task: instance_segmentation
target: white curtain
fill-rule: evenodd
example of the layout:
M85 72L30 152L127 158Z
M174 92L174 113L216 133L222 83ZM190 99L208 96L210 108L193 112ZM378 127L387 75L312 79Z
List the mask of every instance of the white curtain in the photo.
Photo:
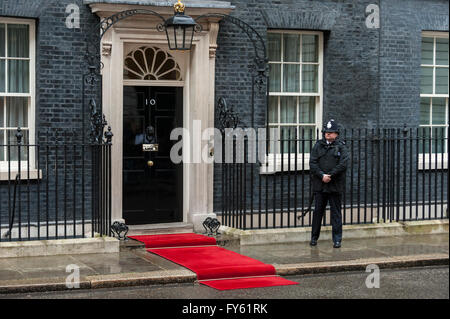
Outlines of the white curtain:
M297 123L297 97L281 97L280 100L280 123Z
M300 80L300 65L292 64L286 64L284 65L283 74L283 88L284 92L299 92L300 88L299 82Z
M421 94L432 94L433 92L433 67L422 67L421 70Z
M436 83L435 90L435 94L448 94L449 81L449 77L448 75L449 69L448 67L444 68L440 67L436 67L435 74L436 74L435 85Z
M29 71L30 64L29 57L29 26L22 24L0 24L0 92L17 93L29 93ZM0 144L17 144L16 129L6 129L11 128L21 127L23 135L23 144L29 144L28 121L28 111L29 97L0 97ZM18 147L10 146L10 154L8 154L8 148L4 145L0 150L0 161L10 160L14 161L18 160ZM27 154L26 147L22 147L20 157L21 161L27 161ZM8 87L5 86L8 82Z
M6 61L0 58L0 92L5 92L5 79L6 73L5 75L6 68L5 70Z
M281 64L270 64L270 92L280 92L281 90Z
M268 116L269 120L269 123L278 123L278 97L276 96L270 96L269 99L269 112Z
M280 62L281 60L281 34L277 34L269 33L267 34L268 42L268 55L269 61L275 62Z
M315 122L315 97L300 97L299 106L299 122L302 123L309 123L314 124Z
M5 57L5 33L6 27L5 29L5 24L1 23L0 24L0 57Z
M13 58L29 58L29 26L20 24L9 24L6 26L7 32L7 57L9 58L7 62L8 86L8 93L29 93L29 60L18 60ZM4 77L5 70L5 66L3 62L0 66L0 76L2 76L2 80L0 82L0 92L3 84L4 88L5 75ZM3 43L5 43L5 39L3 39Z
M20 24L7 24L8 42L8 57L12 57L29 58L29 26Z
M432 65L433 63L433 47L434 39L425 37L423 38L422 39L421 58L421 64L427 64Z
M6 97L6 113L7 117L6 119L7 123L6 124L7 127L22 127L20 128L28 127L28 97Z
M302 92L310 92L317 93L318 91L318 65L304 64L302 66Z
M449 42L448 38L436 38L436 65L449 65Z
M4 143L5 145L4 134L4 97L0 97L0 146L0 161L4 161L5 160L5 156L4 155L5 150Z
M300 35L296 34L284 34L283 38L284 44L284 62L300 62Z
M318 62L318 36L316 35L302 35L302 62Z
M0 145L5 143L5 134L7 139L6 144L17 144L16 129L8 130L4 129L8 127L10 128L21 127L23 135L23 144L29 144L28 123L28 107L29 97L0 97ZM18 148L14 146L10 146L10 156L8 159L7 147L5 146L1 148L0 155L0 160L7 160L9 159L13 161L18 160ZM27 154L26 147L21 147L21 161L27 161ZM6 116L6 123L5 119Z
M5 41L5 30L6 32L5 24L0 24L0 92L5 92L5 67L6 63L4 59L1 58L5 56L6 52L5 51L5 46L6 48Z
M439 98L433 97L432 100L432 124L435 125L445 125L446 123L446 119L445 114L446 116L446 98Z
M8 62L8 93L29 93L29 60L11 60L11 58Z

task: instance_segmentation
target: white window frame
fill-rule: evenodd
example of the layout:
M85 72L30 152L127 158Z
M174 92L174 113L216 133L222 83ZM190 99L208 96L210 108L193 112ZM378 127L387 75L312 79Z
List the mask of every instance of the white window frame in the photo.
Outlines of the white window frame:
M311 126L315 132L322 127L323 103L323 45L323 32L319 31L288 30L276 29L271 29L266 32L271 33L281 34L281 70L280 74L281 88L281 92L269 92L269 96L285 97L286 96L294 96L298 97L305 96L309 97L313 96L316 97L315 116L315 120L314 127ZM283 34L293 34L318 35L318 89L317 93L283 92L283 65L288 64L317 64L310 62L283 62L284 47L283 42ZM266 155L266 162L261 165L260 174L273 174L282 171L282 166L284 171L289 171L289 154L282 154L279 152ZM309 165L310 153L290 154L290 170L309 170ZM299 117L297 113L297 123L269 123L269 127L275 126L306 126L311 123L298 123ZM280 64L280 62L275 62L269 61L269 64ZM300 54L301 56L302 43L300 40ZM297 158L297 168L294 163ZM280 114L278 114L278 122L280 119ZM281 162L283 156L283 166ZM280 113L279 107L277 112ZM298 114L298 104L297 106L297 112ZM311 144L314 145L315 141ZM319 137L317 135L315 139ZM301 88L301 80L300 85Z
M435 82L435 73L436 67L450 67L447 65L436 65L436 38L449 38L449 32L425 31L422 34L421 39L426 37L434 39L433 46L433 64L421 64L420 67L433 67L433 94L424 94L420 93L420 98L446 98L446 105L445 124L435 125L432 124L432 108L430 104L430 125L419 125L420 128L425 127L431 127L432 129L435 127L446 127L444 134L448 134L449 118L449 94L435 94L436 83ZM418 170L448 169L448 154L447 143L444 143L445 150L440 153L429 153L418 153Z
M35 21L32 19L22 19L16 18L0 17L0 23L9 24L27 24L29 28L29 93L8 93L0 92L0 97L29 97L28 110L28 125L27 129L29 136L29 145L35 145L35 76L36 54L36 32ZM30 155L28 161L21 161L20 168L22 177L32 179L38 176L35 163L35 147L30 147ZM0 180L14 179L17 174L19 169L17 161L11 161L10 165L6 157L5 160L0 162ZM5 50L7 50L7 38L5 38L6 46ZM6 79L5 87L7 91L7 77ZM30 174L28 176L28 170ZM8 71L6 67L6 72Z

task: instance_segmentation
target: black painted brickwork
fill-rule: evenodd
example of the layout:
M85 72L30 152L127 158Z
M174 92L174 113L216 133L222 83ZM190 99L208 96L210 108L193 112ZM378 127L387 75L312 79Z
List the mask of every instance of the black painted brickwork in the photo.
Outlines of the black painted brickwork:
M448 19L449 2L445 0L320 0L313 1L299 0L281 0L277 1L261 0L232 0L236 8L231 14L251 24L265 39L267 29L319 30L324 32L324 53L323 112L324 120L333 117L345 128L357 128L398 127L406 123L411 127L418 126L419 112L420 59L420 39L422 30L448 31ZM81 80L86 32L99 20L80 0L0 0L0 16L36 19L36 125L39 130L72 128L81 129ZM252 57L252 47L245 34L229 23L223 23L219 34L216 67L216 97L224 97L240 114L243 124L250 126L251 113L250 106L251 79L248 68ZM365 25L365 7L373 3L381 7L381 29L367 29ZM80 6L81 29L69 29L65 27L66 6L72 2ZM256 127L263 127L266 120L266 115L263 95L257 95L254 117ZM221 194L220 169L216 164L215 177L215 210L219 210Z
M333 1L327 0L309 1L289 0L271 1L267 0L257 1L230 1L237 7L231 14L251 24L265 39L267 29L319 30L324 32L323 121L334 117L345 129L358 128L389 128L402 127L406 123L408 127L418 127L419 115L421 32L427 30L449 32L449 2L442 0L425 1L421 0L373 0ZM245 125L250 126L250 105L251 83L245 71L252 58L251 44L243 33L237 28L224 22L219 33L216 67L216 97L225 97L238 113ZM376 4L380 7L381 29L368 29L365 24L366 15L365 10L369 4ZM219 212L222 192L220 165L215 165L215 210ZM255 127L263 127L266 120L265 107L261 107L261 99L256 99Z
M0 16L35 20L36 30L36 104L36 133L39 142L54 144L56 137L60 144L64 143L64 132L70 130L67 141L73 142L73 132L76 132L78 145L81 139L82 117L82 75L88 71L84 61L87 34L98 22L98 17L92 14L87 6L82 4L82 0L0 0ZM43 176L38 188L36 181L23 181L18 190L15 222L19 222L19 213L23 224L37 221L37 196L40 191L40 221L46 220L48 211L50 221L55 220L57 215L60 222L65 213L70 222L74 210L81 217L81 198L85 197L85 219L90 219L90 199L91 185L87 182L92 175L90 171L90 154L88 146L85 156L85 188L83 193L81 185L81 147L77 147L75 165L75 169L73 162L73 150L71 146L58 148L58 164L55 165L55 148L50 145L48 168L47 169L46 147L41 147L39 159ZM0 224L6 224L12 207L13 187L8 192L8 181L1 181L0 186ZM70 4L76 4L80 9L80 29L71 29L66 27L66 7ZM58 186L55 185L56 167L58 171ZM27 172L21 172L22 178L26 180ZM64 164L64 153L68 157ZM89 118L88 111L85 119ZM64 195L68 200L63 201ZM66 180L66 187L62 186ZM47 200L47 188L49 196ZM74 196L76 199L74 207Z

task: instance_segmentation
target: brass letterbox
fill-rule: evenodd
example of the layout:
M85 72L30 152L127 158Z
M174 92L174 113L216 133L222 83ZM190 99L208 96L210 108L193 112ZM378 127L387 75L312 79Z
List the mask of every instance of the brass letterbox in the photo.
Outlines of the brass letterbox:
M158 148L159 144L143 144L143 152L157 152L158 150Z

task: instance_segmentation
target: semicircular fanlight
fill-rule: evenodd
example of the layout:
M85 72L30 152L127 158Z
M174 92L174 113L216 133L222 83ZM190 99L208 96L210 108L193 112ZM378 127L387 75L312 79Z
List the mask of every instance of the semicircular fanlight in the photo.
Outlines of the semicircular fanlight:
M147 47L143 46L131 52L125 57L124 64L124 79L137 80L167 80L182 81L181 70L179 66L171 55L162 49L155 47Z

